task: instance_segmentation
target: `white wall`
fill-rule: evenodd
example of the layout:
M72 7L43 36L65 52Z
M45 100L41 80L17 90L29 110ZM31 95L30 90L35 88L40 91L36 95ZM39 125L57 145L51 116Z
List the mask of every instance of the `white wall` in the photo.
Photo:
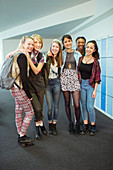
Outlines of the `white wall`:
M3 47L2 34L0 34L0 68L3 62L3 56L2 58L3 54Z
M3 58L5 61L6 56L9 52L14 51L16 48L17 50L17 48L19 44L20 39L11 39L7 40L3 40Z
M95 7L96 11L95 15L90 18L86 21L69 31L69 32L73 37L74 41L76 38L77 37L81 35L85 36L87 40L89 39L93 39L107 36L112 34L113 32L113 0L105 0L103 3L103 0L95 0Z
M28 33L40 30L44 28L45 28L57 25L71 21L72 21L83 18L88 17L94 15L95 11L95 7L94 2L96 0L91 0L84 3L80 4L76 6L70 7L72 8L65 9L41 18L34 20L31 22L29 22L7 30L2 32L1 34L0 41L2 42L3 39L3 44L4 48L2 52L3 53L4 53L2 57L3 57L2 61L3 61L7 53L8 53L13 50L17 47L18 40L7 40L10 38L15 37L15 36L24 34L25 35ZM42 50L47 52L50 45L50 40L45 40L43 49ZM92 5L92 9L91 7ZM80 11L82 12L79 12Z
M20 40L21 39L6 39L8 40L3 40L3 48L4 46L3 51L4 51L3 56L3 61L4 61L6 56L9 52L13 51L18 47ZM47 52L50 48L50 44L51 46L52 39L43 39L43 44L44 44L42 49L40 50L43 52Z
M86 37L87 41L93 39L98 39L107 37L113 35L113 15L110 16L95 24L90 26L89 27L85 29L80 32L76 33L78 34L73 34L73 38L75 41L76 37L83 35L82 36Z
M95 10L94 1L96 0L91 0L85 3L79 4L81 5L74 6L70 8L66 9L63 10L47 16L37 19L27 23L2 32L3 39L10 38L17 35L25 34L34 31L53 26L64 23L69 22L74 20L79 19L86 17L88 17L94 15ZM91 7L92 5L92 9Z
M40 50L43 52L48 52L50 50L50 46L53 39L43 39L43 48Z
M96 15L91 18L77 27L76 29L70 30L69 34L70 33L72 35L74 43L75 45L75 39L79 36L84 36L87 40L88 41L93 39L97 41L99 49L100 55L101 75L101 85L99 85L96 98L95 107L103 113L112 119L113 119L113 67L112 69L113 63L113 38L113 0L105 0L103 3L103 0L96 0Z

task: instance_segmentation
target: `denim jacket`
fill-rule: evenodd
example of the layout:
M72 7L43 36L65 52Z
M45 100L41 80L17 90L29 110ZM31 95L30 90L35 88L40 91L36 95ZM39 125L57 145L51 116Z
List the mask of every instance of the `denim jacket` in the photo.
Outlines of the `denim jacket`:
M80 52L74 50L74 56L76 63L76 67L78 65L79 57L81 57L82 56ZM66 57L67 53L66 49L64 50L63 51L63 64L61 68L61 74L62 72L66 61Z

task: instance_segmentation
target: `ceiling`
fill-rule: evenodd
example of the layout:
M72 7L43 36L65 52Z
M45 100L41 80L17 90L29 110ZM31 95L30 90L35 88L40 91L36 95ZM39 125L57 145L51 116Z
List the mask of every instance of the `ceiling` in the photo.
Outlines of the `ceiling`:
M72 29L76 27L78 25L82 23L90 17L86 17L86 18L75 20L77 21L72 21L65 23L57 25L42 29L36 31L30 32L25 35L30 36L33 34L36 34L37 33L43 37L43 38L48 39L53 39L61 37L63 35L68 32ZM12 38L20 38L24 35L22 34L14 37Z
M24 24L51 14L53 14L59 11L61 11L68 8L90 1L88 0L30 0L32 1L26 0L0 0L0 32L2 32L17 26ZM54 26L48 27L34 32L30 32L26 35L30 35L37 32L44 38L59 38L59 37L72 29L82 23L90 17L85 17L87 18L84 18L68 22ZM20 36L12 37L14 38L18 38L23 35L18 35Z

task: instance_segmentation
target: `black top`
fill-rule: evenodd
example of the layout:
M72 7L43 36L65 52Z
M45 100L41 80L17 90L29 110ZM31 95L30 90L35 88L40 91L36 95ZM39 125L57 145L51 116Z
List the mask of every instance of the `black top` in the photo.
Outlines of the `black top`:
M33 98L32 97L29 91L28 84L27 69L27 59L25 55L25 53L24 55L23 53L19 55L17 59L17 62L20 69L20 76L22 81L23 87L23 88L29 99Z
M84 79L89 79L91 75L92 69L94 62L89 64L86 64L82 62L81 63L79 67L79 70L81 74L81 78Z
M66 60L64 67L64 68L68 69L72 69L75 70L76 66L76 62L74 56L74 52L69 52L71 53L67 53ZM68 67L71 66L70 68Z
M29 84L30 92L36 93L37 89L44 90L45 86L44 71L43 72L44 65L43 67L39 73L37 74L34 73L31 67L30 66L29 77ZM36 55L33 51L33 56L34 58L31 58L33 63L37 68L38 64L42 58L42 56L43 58L42 53L38 52L36 52ZM35 60L33 59L35 58Z
M40 62L40 61L42 57L42 53L35 51L33 53L34 58L31 58L32 61L35 66L37 67L39 62ZM30 66L29 76L30 74L29 78L30 76L29 80L32 80L30 81L34 80L38 81L39 79L39 75L42 76L42 70L37 74L36 75ZM35 57L35 61L34 59ZM36 53L36 54L35 55L35 53ZM42 69L43 69L43 68L42 67Z

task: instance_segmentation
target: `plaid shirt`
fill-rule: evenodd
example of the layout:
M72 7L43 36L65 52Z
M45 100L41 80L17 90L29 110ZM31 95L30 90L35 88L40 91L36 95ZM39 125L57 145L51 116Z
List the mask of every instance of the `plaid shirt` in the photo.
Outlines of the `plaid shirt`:
M33 50L31 54L31 59L35 66L39 65L37 64L40 63L46 63L46 58L43 54L42 56L39 62L38 63L37 58L39 54L39 51ZM42 72L42 70L39 71Z
M33 52L31 54L31 58L34 64L38 64L37 59L39 52L40 51L33 50ZM42 57L40 61L38 62L41 63L45 63L44 59L44 55L42 55Z
M100 76L101 72L100 65L98 60L94 59L94 63L92 68L92 72L89 80L89 85L90 85L94 88L95 87L95 83L96 83L100 84L101 81ZM78 71L78 76L80 83L81 81L81 75L79 69L79 65L80 67L81 62L83 59L83 57L80 57L79 60L77 69Z

